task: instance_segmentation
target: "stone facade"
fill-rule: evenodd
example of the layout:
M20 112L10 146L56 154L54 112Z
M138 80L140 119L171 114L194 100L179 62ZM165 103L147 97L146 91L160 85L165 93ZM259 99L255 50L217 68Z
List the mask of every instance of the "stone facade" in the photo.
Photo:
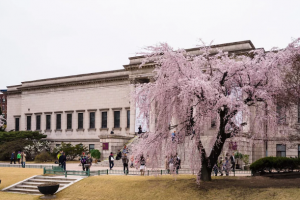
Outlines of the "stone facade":
M134 88L133 83L143 83L152 81L154 65L150 63L142 67L139 67L143 58L139 56L129 58L130 64L124 65L124 69L111 71L54 78L23 82L22 85L8 86L7 109L7 131L16 129L16 124L19 119L19 130L36 130L47 135L47 139L53 142L54 146L64 142L69 142L73 144L81 144L98 149L102 152L103 158L107 157L112 150L115 153L128 141L132 138L135 133L135 102L129 97ZM252 145L253 141L245 137L238 138L239 152L250 155L250 163L262 157L266 156L265 145L263 142L255 146ZM241 42L230 43L213 46L212 53L214 53L216 48L219 48L230 53L245 53L256 48L250 41L243 41ZM276 156L276 142L268 144L268 155ZM207 130L204 136L208 141L211 133L216 131L208 125ZM116 112L120 114L120 126L115 126L115 118ZM296 156L298 151L294 150L287 150L286 156ZM192 54L198 54L202 52L197 48L186 50ZM107 112L107 126L103 127L103 112ZM94 113L95 126L91 127L90 113ZM71 116L72 125L68 129L67 116ZM180 151L181 157L184 158L187 152ZM83 126L79 128L79 122L82 116ZM228 143L224 148L224 152L228 151ZM108 149L104 150L103 144L107 145L108 142ZM60 118L60 126L57 125L57 118ZM49 123L47 127L47 118L50 118ZM130 120L129 127L126 120ZM127 112L130 112L129 119ZM115 132L112 136L111 131Z
M2 112L2 115L5 117L3 118L7 118L7 90L0 90L0 108Z

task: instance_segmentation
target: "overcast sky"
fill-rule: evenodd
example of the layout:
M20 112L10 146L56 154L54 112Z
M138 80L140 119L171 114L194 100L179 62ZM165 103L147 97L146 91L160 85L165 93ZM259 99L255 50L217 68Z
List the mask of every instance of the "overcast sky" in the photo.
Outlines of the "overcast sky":
M128 57L134 56L146 46L166 42L175 48L192 48L199 44L199 38L208 43L213 40L215 44L225 43L246 40L251 40L256 48L263 47L267 50L273 47L285 47L294 38L300 37L300 1L285 0L281 1L253 0L249 1L241 0L234 1L226 0L214 1L168 0L137 0L133 1L125 0L84 0L80 1L72 0L68 1L62 0L39 0L35 1L27 0L0 0L0 89L4 89L10 85L17 85L24 81L119 69L123 69L123 65L129 63Z

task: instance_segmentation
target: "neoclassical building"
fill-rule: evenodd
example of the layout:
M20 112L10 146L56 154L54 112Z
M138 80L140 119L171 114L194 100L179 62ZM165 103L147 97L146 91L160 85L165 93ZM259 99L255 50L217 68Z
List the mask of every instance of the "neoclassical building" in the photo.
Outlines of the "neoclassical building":
M130 93L134 88L133 83L146 83L152 80L154 65L149 64L139 68L143 58L139 56L129 58L129 64L123 66L123 69L117 70L45 79L23 82L19 85L8 86L7 99L7 131L14 130L27 130L38 131L47 135L47 139L53 142L53 145L58 145L62 142L69 142L73 144L77 144L81 143L91 149L98 149L102 152L103 158L107 157L111 151L116 152L129 140L133 137L139 125L136 113L135 105L130 99ZM292 150L284 149L280 142L271 143L266 147L262 144L255 147L251 146L251 141L246 138L241 138L239 146L239 151L250 155L250 162L267 155L272 156L276 156L277 152L285 150L285 156L298 156L300 149L299 145ZM218 48L230 53L244 53L256 49L250 40L245 41L214 45L213 48ZM195 48L185 50L192 54L199 54L199 48ZM208 126L206 134L209 140L209 134L213 131L215 131L214 127Z

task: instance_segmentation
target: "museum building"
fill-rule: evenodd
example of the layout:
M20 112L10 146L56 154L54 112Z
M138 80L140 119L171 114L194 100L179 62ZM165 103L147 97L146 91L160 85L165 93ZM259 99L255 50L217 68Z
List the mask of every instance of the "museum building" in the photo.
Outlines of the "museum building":
M59 145L63 142L71 143L75 145L81 143L90 149L98 149L102 152L103 158L107 158L111 151L116 152L121 149L123 145L133 138L138 128L135 102L130 99L130 94L134 89L134 83L146 83L152 81L154 65L150 63L140 67L143 56L129 57L129 64L123 66L123 69L93 73L37 80L23 82L19 85L8 86L7 95L7 131L14 130L18 131L25 130L39 131L47 136L47 140L52 141L54 145ZM278 151L283 156L300 156L300 144L296 145L291 149L288 148L279 141L272 141L253 147L250 138L239 138L238 151L250 155L250 163L264 156L279 156ZM212 46L213 49L221 49L226 52L240 54L256 49L250 40L246 41L236 42L217 45ZM207 130L205 134L208 139L211 132L216 130L213 124L207 126ZM188 53L196 55L200 53L199 47L198 48L186 49ZM292 121L292 124L300 123L299 119ZM229 148L229 141L225 148Z

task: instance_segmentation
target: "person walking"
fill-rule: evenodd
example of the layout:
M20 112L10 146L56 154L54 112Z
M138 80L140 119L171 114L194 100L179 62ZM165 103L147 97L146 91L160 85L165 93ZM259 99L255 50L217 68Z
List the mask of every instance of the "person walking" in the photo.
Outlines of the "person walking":
M229 176L230 166L229 160L227 156L225 157L224 168L226 176Z
M26 160L26 154L23 152L21 152L21 160L22 168L25 168Z
M134 162L133 164L134 160L134 156L132 155L130 160L131 162L130 168L134 168Z
M124 174L128 174L128 165L129 159L128 161L127 155L128 154L124 153L122 159L123 166ZM126 173L125 170L125 169L127 169Z
M178 170L179 170L181 166L179 165L181 165L181 161L179 156L177 155L175 160L176 174L178 174Z
M235 160L234 153L232 153L232 155L230 157L231 165L231 167L234 173L235 170Z
M19 165L20 164L21 154L20 150L17 155L17 159Z
M165 170L167 170L168 175L170 171L169 168L169 160L167 155L165 158Z
M141 176L144 176L145 171L145 167L146 161L143 155L140 157L140 168Z
M85 166L86 171L90 170L92 165L92 161L93 161L90 154L88 154Z
M138 128L138 133L140 139L142 132L142 128L140 124Z
M15 151L13 151L11 155L10 161L11 159L10 163L11 165L13 161L15 165L16 164L15 161Z
M111 152L109 158L109 165L111 171L114 166L114 161L113 152Z
M65 172L66 170L66 157L64 152L60 155L59 160L59 161L61 168L63 168Z
M169 166L170 174L174 172L174 159L172 155L171 156L169 160Z
M217 165L218 169L221 174L222 177L223 175L223 169L222 171L223 165L223 160L221 156L220 158Z
M128 149L126 145L124 145L122 152L124 154L128 154L129 153Z
M58 163L60 167L61 165L61 163L59 161L60 156L63 154L63 151L60 151L57 155Z
M83 171L85 171L85 164L87 164L87 157L86 157L84 152L83 152L81 157L80 158L80 163L82 166Z
M215 174L216 177L218 173L218 167L216 163L213 167L213 170Z
M175 130L171 135L172 139L172 142L175 140L176 132Z

